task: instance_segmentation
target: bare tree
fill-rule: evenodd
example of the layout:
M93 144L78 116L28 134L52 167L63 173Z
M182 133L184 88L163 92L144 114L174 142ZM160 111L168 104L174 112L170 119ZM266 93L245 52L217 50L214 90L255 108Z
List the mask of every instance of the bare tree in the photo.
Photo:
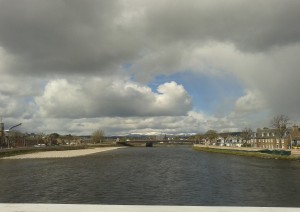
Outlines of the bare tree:
M37 146L39 144L44 144L43 137L46 135L44 133L40 132L41 133L37 133L36 136L36 142Z
M242 139L246 141L246 142L242 144L245 145L245 143L247 143L250 139L251 141L251 139L253 132L251 128L249 128L245 127L242 131L241 138L242 136Z
M104 131L102 130L97 130L93 132L92 137L92 142L95 143L102 143L104 140Z
M273 118L270 123L271 127L275 128L278 139L279 137L280 143L280 148L282 148L282 139L285 135L288 129L289 122L290 120L288 116L284 115L280 115L273 117Z
M200 143L204 137L204 135L199 133L194 136L194 141L195 143L199 143L200 145Z
M50 146L53 145L57 145L58 143L58 138L60 138L60 135L57 133L53 133L49 135L50 141Z
M211 146L212 141L216 141L214 140L218 138L218 135L216 131L214 130L208 130L205 134L205 135L209 140L210 143L209 143Z
M221 138L222 137L224 140L224 145L226 146L228 141L227 141L230 136L230 132L229 131L225 131L219 134Z

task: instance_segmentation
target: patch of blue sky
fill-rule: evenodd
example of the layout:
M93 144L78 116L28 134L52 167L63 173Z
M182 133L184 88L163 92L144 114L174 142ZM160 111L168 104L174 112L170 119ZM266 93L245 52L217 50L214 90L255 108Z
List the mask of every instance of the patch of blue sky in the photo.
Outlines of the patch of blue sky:
M178 84L183 85L185 89L192 98L194 109L196 111L201 111L211 115L212 114L219 116L223 116L230 112L234 108L235 102L238 98L244 95L244 88L239 82L237 78L231 75L225 75L213 76L201 73L189 72L179 73L168 76L164 75L157 76L154 80L147 84L155 93L158 86L166 82L174 81Z
M33 109L37 112L39 109L39 107L37 103L36 104L36 100L34 96L28 96L24 97L21 101L22 104L27 106L32 109Z
M121 65L122 71L127 74L128 77L129 75L129 79L135 82L137 81L136 76L134 74L130 73L130 70L132 66L132 63L125 63Z
M25 103L35 102L35 98L32 96L25 96L23 100Z
M125 63L127 64L122 64L122 69L125 70L129 70L131 68L132 64L130 63Z

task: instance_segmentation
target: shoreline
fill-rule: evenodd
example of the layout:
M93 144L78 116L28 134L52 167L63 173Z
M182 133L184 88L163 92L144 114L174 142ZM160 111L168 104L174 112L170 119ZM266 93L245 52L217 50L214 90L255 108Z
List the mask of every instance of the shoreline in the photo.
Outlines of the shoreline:
M226 147L215 147L200 145L195 145L194 144L193 149L197 151L201 151L215 153L227 154L241 156L251 157L255 157L269 159L283 160L296 161L300 161L300 159L299 155L293 155L293 154L289 156L279 155L269 154L258 152L258 150L263 150L259 148L255 149L253 148L233 147L234 148Z
M84 149L70 150L50 151L44 151L31 153L15 155L11 156L4 157L0 158L1 159L32 159L51 158L67 158L84 156L107 151L114 150L121 148L125 148L123 147L98 147L94 148Z

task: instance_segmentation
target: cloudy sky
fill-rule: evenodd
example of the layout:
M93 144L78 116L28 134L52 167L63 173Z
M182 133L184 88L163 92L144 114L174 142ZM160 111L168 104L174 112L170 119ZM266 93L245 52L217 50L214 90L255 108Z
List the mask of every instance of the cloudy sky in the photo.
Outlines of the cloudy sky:
M134 133L196 133L214 129L218 131L233 131L249 127L254 128L268 126L272 116L281 114L288 115L294 123L300 123L300 1L296 0L224 0L218 1L204 0L72 0L0 0L0 114L7 128L22 121L21 131L39 133L82 134L87 135L97 129L103 129L107 135Z

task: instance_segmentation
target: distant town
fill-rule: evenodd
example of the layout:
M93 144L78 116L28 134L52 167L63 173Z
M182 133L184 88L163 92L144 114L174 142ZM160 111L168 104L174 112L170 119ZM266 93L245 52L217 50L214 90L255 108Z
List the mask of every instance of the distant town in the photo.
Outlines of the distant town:
M0 135L0 145L1 149L6 148L37 147L49 146L66 145L102 144L112 144L124 142L145 141L154 141L158 143L173 143L200 144L209 146L240 147L249 147L267 149L296 149L300 148L300 127L295 124L289 127L289 118L283 115L273 117L271 124L272 128L265 127L263 128L258 128L254 131L249 128L245 128L241 131L237 132L218 132L214 130L209 130L204 133L192 134L171 135L161 133L157 135L129 134L125 136L105 136L105 133L101 130L96 130L92 135L78 136L69 134L67 135L61 135L57 133L46 134L42 133L22 133L17 130L17 127L21 125L21 123L11 127L7 130L4 129L4 123L0 123L1 128Z

